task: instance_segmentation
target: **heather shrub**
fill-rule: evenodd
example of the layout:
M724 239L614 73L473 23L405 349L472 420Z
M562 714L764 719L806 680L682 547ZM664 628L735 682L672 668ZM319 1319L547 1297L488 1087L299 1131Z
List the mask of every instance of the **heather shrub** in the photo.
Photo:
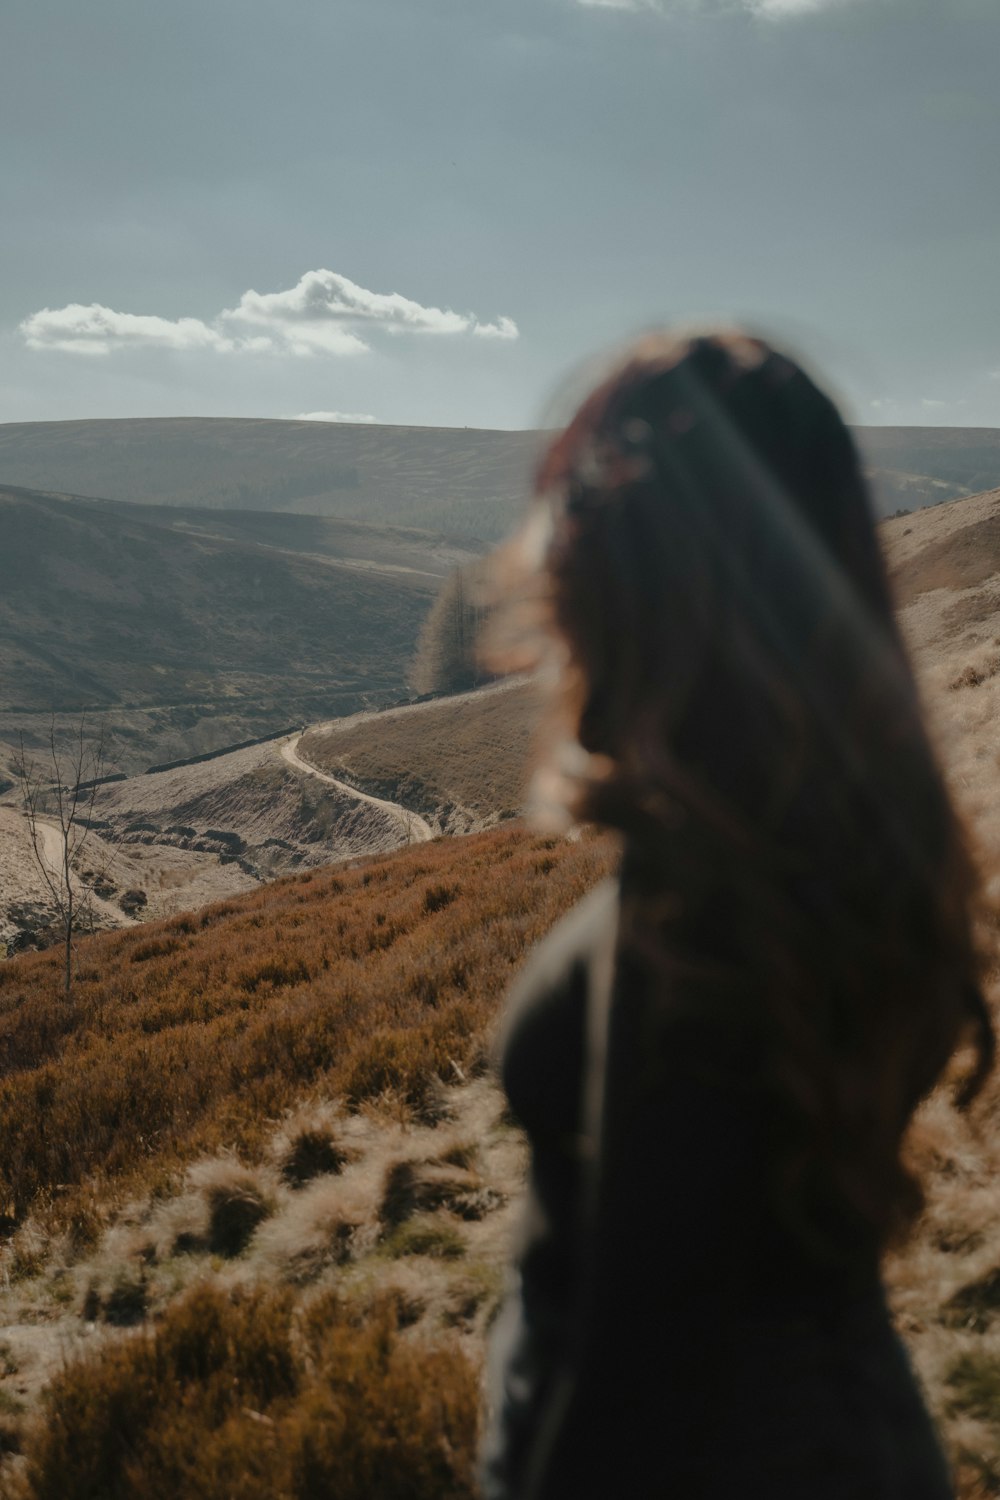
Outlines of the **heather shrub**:
M350 1151L338 1138L336 1113L330 1104L305 1105L290 1115L270 1142L269 1154L283 1180L291 1187L299 1188L316 1177L340 1173L351 1157Z
M400 1334L403 1316L392 1297L356 1307L331 1294L318 1299L297 1318L286 1292L231 1293L206 1283L170 1307L157 1329L106 1344L89 1357L69 1364L50 1386L43 1415L24 1438L24 1467L15 1489L21 1500L222 1500L323 1500L471 1500L478 1397L478 1374L455 1342L429 1344Z

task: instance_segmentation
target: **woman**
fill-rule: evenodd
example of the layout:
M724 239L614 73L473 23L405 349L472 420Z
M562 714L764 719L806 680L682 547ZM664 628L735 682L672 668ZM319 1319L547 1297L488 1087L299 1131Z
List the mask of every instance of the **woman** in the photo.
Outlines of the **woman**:
M503 1081L532 1146L529 1202L515 1285L493 1339L494 1393L482 1475L487 1500L658 1496L710 1500L948 1500L949 1475L904 1352L891 1328L879 1279L880 1252L920 1204L900 1151L908 1120L968 1031L978 1058L960 1093L971 1100L992 1063L993 1036L978 983L969 911L975 883L969 854L925 734L852 441L834 406L792 361L739 332L642 339L586 400L541 460L534 510L514 550L540 615L541 654L556 664L556 718L567 732L559 795L569 814L620 832L621 874L584 900L533 954L512 996L503 1045Z

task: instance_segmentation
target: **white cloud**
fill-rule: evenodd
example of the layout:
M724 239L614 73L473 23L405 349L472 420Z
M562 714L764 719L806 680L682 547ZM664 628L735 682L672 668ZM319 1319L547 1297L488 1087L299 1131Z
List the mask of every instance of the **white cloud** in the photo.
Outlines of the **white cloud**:
M336 272L322 269L308 272L289 290L263 293L248 289L235 307L223 310L211 323L190 316L173 320L154 315L123 313L96 303L86 306L75 302L59 309L45 308L23 320L19 328L29 347L102 356L117 348L140 347L179 350L212 350L222 353L276 353L295 356L326 355L345 356L366 352L370 346L365 336L370 330L390 334L471 335L487 339L510 340L518 338L517 325L506 315L485 323L474 315L425 305L396 293L372 292Z
M347 413L334 411L299 412L292 420L305 420L337 423L360 424L372 424L377 420L373 415L364 413Z
M59 309L45 308L25 319L19 327L29 347L37 349L56 349L88 354L106 354L115 346L150 346L176 350L205 349L229 350L234 344L215 329L197 318L165 319L158 316L121 313L97 303L86 305L73 303Z
M476 320L434 307L426 307L397 293L383 294L369 291L339 274L324 269L306 273L293 288L280 292L261 294L251 290L244 293L237 308L223 311L223 319L268 327L349 322L377 323L386 328L442 333L465 332Z
M492 323L475 323L471 331L476 336L490 339L513 340L519 338L519 331L514 321L508 317L502 316Z
M251 290L244 293L237 307L223 311L223 320L276 330L291 343L301 341L335 349L341 338L360 345L363 341L344 325L376 326L391 334L404 332L449 335L472 333L487 337L516 338L518 330L512 320L504 317L493 323L481 323L474 315L423 305L396 292L386 294L370 291L338 273L323 269L307 272L291 290L261 294ZM343 352L349 352L350 346L345 344Z

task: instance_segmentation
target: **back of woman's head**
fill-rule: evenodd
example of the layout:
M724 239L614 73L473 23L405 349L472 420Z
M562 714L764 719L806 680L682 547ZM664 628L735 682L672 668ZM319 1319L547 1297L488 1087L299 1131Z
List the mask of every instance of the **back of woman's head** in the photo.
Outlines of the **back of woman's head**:
M622 939L655 975L666 1023L682 1015L731 1040L735 1030L753 1038L748 1086L768 1098L776 1124L775 1181L780 1207L818 1247L884 1237L917 1198L900 1158L901 1137L914 1106L939 1077L967 1022L975 1026L980 1059L966 1093L976 1088L991 1059L992 1035L980 995L969 911L975 883L967 848L925 734L913 678L898 634L866 487L851 438L833 404L791 360L741 333L710 333L690 338L651 337L638 342L588 397L542 458L530 535L547 640L562 651L559 694L571 736L583 752L562 791L573 812L624 833L633 894Z

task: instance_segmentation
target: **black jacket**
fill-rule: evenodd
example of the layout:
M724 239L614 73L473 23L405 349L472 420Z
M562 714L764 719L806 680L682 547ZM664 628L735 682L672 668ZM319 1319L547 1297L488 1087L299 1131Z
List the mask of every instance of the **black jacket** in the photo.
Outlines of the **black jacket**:
M766 1176L765 1121L742 1079L739 1038L720 1066L717 1037L708 1068L703 1037L679 1026L664 1048L654 1037L647 983L618 956L612 990L609 978L619 900L618 882L607 881L579 904L534 952L510 999L502 1046L502 1077L511 1105L529 1135L531 1167L522 1237L512 1288L495 1330L491 1350L491 1410L481 1473L486 1500L583 1500L650 1496L697 1500L947 1500L952 1494L944 1463L902 1346L891 1329L874 1257L847 1272L816 1263L773 1212Z

